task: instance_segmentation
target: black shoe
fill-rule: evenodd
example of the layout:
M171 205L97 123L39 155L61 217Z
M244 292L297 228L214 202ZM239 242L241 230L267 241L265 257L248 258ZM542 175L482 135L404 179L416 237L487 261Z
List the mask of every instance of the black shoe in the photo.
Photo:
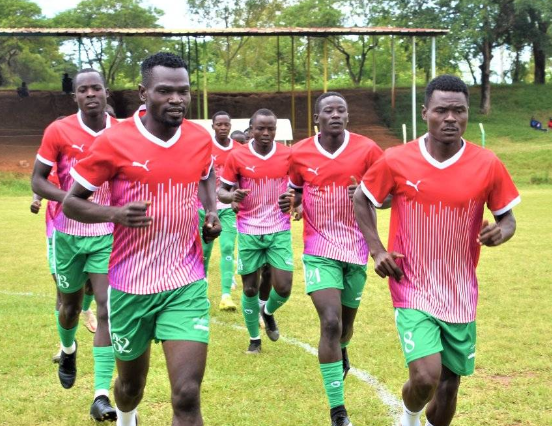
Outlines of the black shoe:
M332 422L330 426L353 426L348 417L345 407L341 405L330 410L330 414Z
M76 366L77 346L77 342L75 340L75 352L72 354L66 354L62 349L59 361L58 374L59 379L61 384L63 388L67 389L71 388L74 384L76 380L77 369Z
M246 352L244 353L249 354L260 354L261 352L261 341L260 339L256 339L256 340L251 339L250 342L249 346Z
M345 348L342 348L342 352L343 372L343 379L344 381L351 367L350 364L347 351L347 350L346 346Z
M274 315L269 315L265 313L264 306L261 310L261 316L265 325L265 331L267 335L271 341L277 341L280 337L278 328L275 320Z
M108 397L104 395L101 395L96 398L91 406L90 410L90 414L91 418L98 422L107 421L114 421L117 419L116 410L112 406Z

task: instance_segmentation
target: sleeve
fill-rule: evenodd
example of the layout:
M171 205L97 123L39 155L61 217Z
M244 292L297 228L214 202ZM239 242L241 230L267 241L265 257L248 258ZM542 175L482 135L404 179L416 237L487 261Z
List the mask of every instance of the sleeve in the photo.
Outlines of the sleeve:
M46 129L43 136L42 141L37 154L37 159L42 163L53 167L57 160L59 152L59 134L57 129L55 125L51 123Z
M375 142L371 142L370 145L369 149L367 153L365 161L366 161L366 167L367 171L383 154L383 151Z
M211 160L207 162L205 167L202 172L201 180L207 180L209 177L209 175L214 164L214 159L211 154L210 159Z
M237 185L238 181L239 173L239 166L235 154L236 151L232 151L225 162L224 169L220 178L221 182L233 186Z
M100 135L94 142L90 148L86 157L81 160L71 169L70 173L74 180L90 191L97 191L105 181L112 179L117 172L118 168L115 163L115 153L108 139L105 135Z
M394 190L395 184L392 172L388 164L386 155L382 155L368 170L362 178L361 188L363 192L372 203L377 207L381 207L386 197Z
M495 161L493 167L491 186L487 200L487 205L495 217L505 213L521 202L521 199L518 191L511 177L503 163L499 159L495 157Z
M299 170L299 164L294 160L295 158L294 153L292 148L292 152L290 156L289 179L289 186L296 189L302 189L304 182Z

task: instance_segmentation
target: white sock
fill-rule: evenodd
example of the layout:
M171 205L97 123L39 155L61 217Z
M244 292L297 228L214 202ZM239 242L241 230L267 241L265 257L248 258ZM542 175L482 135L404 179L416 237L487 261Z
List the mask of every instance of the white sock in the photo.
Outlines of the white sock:
M73 354L76 350L76 345L74 341L73 343L70 347L66 347L61 344L61 347L62 351L68 355Z
M136 426L136 414L137 410L136 408L129 412L123 412L118 409L116 406L117 420L116 426Z
M222 293L221 299L223 299L230 298L231 297L229 293L224 293L223 295Z
M103 395L104 396L109 397L109 393L107 389L100 389L96 391L95 390L94 399L96 399L98 397Z
M259 299L259 306L261 309L264 308L265 304L266 306L267 301L266 301Z
M420 419L423 409L417 412L414 412L408 409L403 402L403 413L401 419L401 426L421 426Z

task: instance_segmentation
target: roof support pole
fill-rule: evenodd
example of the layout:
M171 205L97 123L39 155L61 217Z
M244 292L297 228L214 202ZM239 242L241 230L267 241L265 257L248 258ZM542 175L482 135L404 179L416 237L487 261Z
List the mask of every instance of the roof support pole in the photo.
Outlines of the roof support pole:
M396 79L395 72L395 56L394 41L394 37L392 34L391 39L391 51L392 57L391 78L391 107L394 111L395 105L395 95L396 97L395 84Z
M280 36L276 36L277 52L277 92L279 93L281 90L281 83L280 64Z
M204 101L203 102L203 111L204 119L208 119L208 103L207 80L207 47L205 39L203 41L203 62L204 60L203 69L203 97Z
M417 137L416 118L416 38L414 35L412 38L412 132L413 136L412 139L415 139Z
M376 93L376 40L375 36L372 36L372 64L373 78L372 76L373 82L373 93Z
M296 128L296 123L295 116L296 118L295 109L295 64L294 66L295 60L295 55L294 36L291 36L291 118L292 128L294 132Z
M188 35L187 40L187 64L189 70L191 67L191 47L190 38ZM191 120L192 116L192 109L190 106L189 111L189 117ZM191 80L190 83L191 85Z
M323 91L325 94L328 90L328 39L324 37L323 52L324 56L323 61L323 71L324 69L323 78Z
M435 78L436 74L436 39L433 35L433 37L431 37L431 73L432 79Z
M80 36L78 39L78 67L80 71L82 68L82 39Z
M312 134L312 115L311 96L312 98L310 80L311 74L310 65L311 43L310 36L307 36L307 73L306 77L307 93L307 107L308 123L307 122L308 129L308 136L310 137Z
M201 106L200 85L200 68L199 51L197 37L195 39L195 45L196 67L196 82L197 96L196 94L197 102L197 118L201 118Z

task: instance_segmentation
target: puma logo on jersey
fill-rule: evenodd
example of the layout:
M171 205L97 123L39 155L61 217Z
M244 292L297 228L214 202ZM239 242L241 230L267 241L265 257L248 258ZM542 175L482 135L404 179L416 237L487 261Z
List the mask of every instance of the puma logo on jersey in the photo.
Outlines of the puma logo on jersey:
M214 161L216 161L218 156L219 155L212 155L213 162Z
M306 170L309 172L311 172L317 176L318 176L318 171L320 167L315 168L317 169L309 168Z
M149 172L150 171L148 167L147 168L148 162L151 160L147 160L146 162L142 164L138 162L134 161L132 164L132 166L138 167L142 167L143 168L147 171Z
M407 180L406 183L407 186L411 186L416 189L417 192L419 192L418 186L421 182L421 180L418 180L416 184L412 183L411 181Z
M82 153L84 152L84 144L80 145L82 146L78 146L74 144L73 143L72 148L74 148L78 150Z
M246 166L245 169L248 170L249 170L254 173L255 171L256 166Z

